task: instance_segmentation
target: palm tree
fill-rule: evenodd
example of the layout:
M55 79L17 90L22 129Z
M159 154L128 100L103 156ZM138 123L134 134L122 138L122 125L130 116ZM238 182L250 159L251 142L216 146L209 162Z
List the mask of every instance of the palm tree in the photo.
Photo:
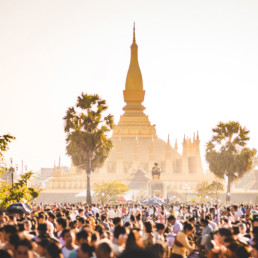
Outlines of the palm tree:
M209 164L209 168L214 174L220 178L224 178L226 175L228 180L227 185L227 192L226 201L230 203L230 193L231 183L235 180L242 177L244 174L252 169L254 162L254 158L256 153L256 149L251 149L246 147L247 143L250 139L248 135L250 131L243 127L237 122L231 121L227 123L218 122L220 123L213 130L213 135L211 140L207 143L206 150L206 159Z
M113 116L109 114L105 116L104 114L107 109L106 101L101 99L97 94L93 95L89 95L82 93L77 100L76 107L69 107L64 118L65 122L65 131L67 134L66 141L67 145L66 147L67 153L72 159L75 166L81 167L86 171L87 177L87 203L91 204L90 179L90 175L93 169L101 166L104 162L112 148L112 143L111 139L108 139L108 133L113 129Z

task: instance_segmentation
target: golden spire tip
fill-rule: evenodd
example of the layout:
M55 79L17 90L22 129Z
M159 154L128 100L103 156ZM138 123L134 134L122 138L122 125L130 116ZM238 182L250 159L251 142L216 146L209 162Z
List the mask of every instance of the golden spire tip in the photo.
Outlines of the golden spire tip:
M134 21L133 30L133 43L135 43L136 42L135 37L135 23Z

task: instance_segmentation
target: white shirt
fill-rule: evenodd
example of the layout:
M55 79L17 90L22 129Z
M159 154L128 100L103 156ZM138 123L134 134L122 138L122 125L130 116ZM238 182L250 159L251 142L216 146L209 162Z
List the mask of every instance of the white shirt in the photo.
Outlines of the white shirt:
M108 214L107 212L109 218L112 219L115 217L115 211L112 209L108 210Z

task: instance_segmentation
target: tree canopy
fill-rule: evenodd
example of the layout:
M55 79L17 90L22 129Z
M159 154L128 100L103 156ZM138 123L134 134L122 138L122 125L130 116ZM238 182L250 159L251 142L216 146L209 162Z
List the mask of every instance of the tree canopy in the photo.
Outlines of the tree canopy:
M75 107L69 107L64 118L65 122L65 131L67 135L66 140L67 145L66 146L67 153L72 159L74 165L81 168L87 172L87 202L91 204L90 187L90 174L93 169L102 166L112 148L112 142L108 135L113 127L113 116L110 114L104 115L108 107L105 100L102 100L97 94L93 95L90 95L82 93L78 98Z
M1 136L0 137L0 174L3 174L4 173L6 169L5 164L4 156L3 152L7 151L8 149L8 145L11 141L15 139L16 138L8 134L5 135Z
M217 177L222 178L227 177L228 181L227 197L227 201L231 200L230 199L230 187L232 182L237 179L242 177L244 174L252 169L256 152L256 149L251 149L246 146L249 140L249 130L239 124L239 122L231 121L227 123L219 122L216 128L212 129L213 135L211 140L207 143L206 150L206 159L209 164L209 168Z
M118 195L123 194L129 191L129 189L127 185L123 183L117 181L107 182L103 181L101 182L96 182L94 185L93 191L95 192L95 195L98 201L100 201L103 203L108 201L114 196Z
M223 191L224 189L223 185L221 182L215 181L209 184L208 182L204 181L205 182L201 182L196 185L196 193L201 202L203 202L213 198L216 199L219 197L219 193Z
M11 183L1 182L0 185L0 206L3 207L8 207L10 204L18 202L29 202L35 198L39 197L39 193L35 188L27 186L28 182L32 176L34 172L29 171L24 174L20 175L20 179L12 184Z

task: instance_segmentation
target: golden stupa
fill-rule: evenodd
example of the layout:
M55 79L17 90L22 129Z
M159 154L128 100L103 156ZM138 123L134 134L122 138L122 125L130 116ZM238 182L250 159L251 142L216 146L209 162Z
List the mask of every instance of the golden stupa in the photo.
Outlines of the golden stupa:
M133 41L131 47L131 58L123 94L124 100L126 104L123 109L124 113L120 118L119 122L114 128L112 137L113 145L114 146L109 157L102 168L96 170L91 175L91 186L95 182L104 180L109 181L117 180L125 183L131 187L140 191L148 191L148 181L151 180L151 172L154 162L158 162L162 171L160 179L166 186L166 196L169 197L176 193L184 193L187 185L188 192L194 192L195 186L198 182L204 181L204 175L202 167L199 147L200 143L198 132L192 139L183 138L183 151L182 155L178 153L177 141L173 148L170 143L169 136L166 142L157 137L155 126L150 123L148 116L144 112L144 108L143 104L145 94L141 72L138 61L138 47L136 43L135 32L135 25L133 31ZM48 200L55 201L76 201L74 196L86 189L86 176L85 172L72 166L68 172L63 172L60 166L54 168L54 176L49 182L46 188L42 191L40 199L44 201ZM205 181L209 181L213 178L211 174L205 174Z

